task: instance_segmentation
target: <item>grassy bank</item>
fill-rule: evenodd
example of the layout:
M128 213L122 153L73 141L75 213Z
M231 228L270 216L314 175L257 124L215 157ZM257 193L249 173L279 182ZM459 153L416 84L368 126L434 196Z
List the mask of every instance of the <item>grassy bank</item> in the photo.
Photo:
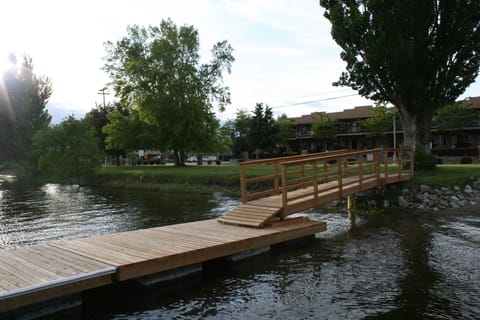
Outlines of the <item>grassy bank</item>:
M239 167L235 165L212 165L210 166L188 166L184 167L164 166L146 166L112 167L103 168L98 174L98 183L104 186L125 188L158 190L168 192L189 192L208 193L218 190L239 194ZM432 186L444 186L463 185L469 182L471 177L480 177L480 165L439 165L435 171L421 171L415 172L415 178L409 183L418 184L424 184ZM258 166L247 171L247 177L258 177L272 174L272 166Z
M456 185L461 186L471 182L471 177L478 178L480 177L480 164L460 164L458 165L437 165L436 171L417 171L411 183L419 185L422 184L428 185L433 187L446 186L454 186Z

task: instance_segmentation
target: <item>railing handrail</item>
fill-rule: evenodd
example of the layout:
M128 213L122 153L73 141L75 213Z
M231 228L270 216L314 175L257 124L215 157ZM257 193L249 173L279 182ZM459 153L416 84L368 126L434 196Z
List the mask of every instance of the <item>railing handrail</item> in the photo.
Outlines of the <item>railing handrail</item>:
M304 159L296 161L288 161L280 162L281 165L289 166L296 165L301 165L312 161L313 160L322 160L327 161L335 159L340 158L350 157L358 155L370 154L381 150L379 149L368 149L370 150L348 151L344 153L333 155L326 155L317 157L313 157L309 159Z
M329 154L337 154L339 153L349 151L346 149L341 149L339 150L335 150L309 154L297 155L282 157L263 159L256 160L252 160L241 162L238 163L239 166L253 166L261 164L268 164L278 162L280 162L287 159L293 160L298 159L304 159L313 158L320 155Z

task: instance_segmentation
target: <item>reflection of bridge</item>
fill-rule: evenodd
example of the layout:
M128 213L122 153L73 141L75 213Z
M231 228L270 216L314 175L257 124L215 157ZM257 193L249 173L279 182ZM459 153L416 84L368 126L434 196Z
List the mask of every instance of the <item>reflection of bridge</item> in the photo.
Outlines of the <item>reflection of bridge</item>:
M243 203L218 220L222 223L255 227L263 227L275 220L282 219L289 215L366 190L392 183L409 180L413 175L413 154L411 149L383 149L373 149L373 150L351 151L344 150L246 162L240 164L240 172L242 199ZM264 170L267 165L271 169L268 175L251 178L247 178L247 171L253 171L260 168Z

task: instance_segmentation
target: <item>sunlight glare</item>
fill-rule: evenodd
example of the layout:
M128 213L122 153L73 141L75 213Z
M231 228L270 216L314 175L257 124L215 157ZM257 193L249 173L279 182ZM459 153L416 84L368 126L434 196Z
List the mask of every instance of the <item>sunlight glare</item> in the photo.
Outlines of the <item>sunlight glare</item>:
M10 55L0 55L0 117L4 113L8 114L8 116L14 119L14 114L12 109L10 100L5 85L4 81L4 77L7 71L14 67L11 58L10 60Z

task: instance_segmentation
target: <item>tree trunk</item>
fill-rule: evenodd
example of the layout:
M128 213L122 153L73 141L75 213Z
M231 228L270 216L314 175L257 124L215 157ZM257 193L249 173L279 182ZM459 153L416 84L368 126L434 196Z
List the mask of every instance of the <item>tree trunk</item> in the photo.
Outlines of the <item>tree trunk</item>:
M433 116L433 112L421 106L417 107L415 113L410 113L404 105L397 105L400 115L400 119L403 127L404 143L405 147L413 148L414 150L419 149L428 154L431 152L430 143L430 132Z
M175 166L179 166L180 164L179 154L177 149L174 149L173 152L174 156Z

